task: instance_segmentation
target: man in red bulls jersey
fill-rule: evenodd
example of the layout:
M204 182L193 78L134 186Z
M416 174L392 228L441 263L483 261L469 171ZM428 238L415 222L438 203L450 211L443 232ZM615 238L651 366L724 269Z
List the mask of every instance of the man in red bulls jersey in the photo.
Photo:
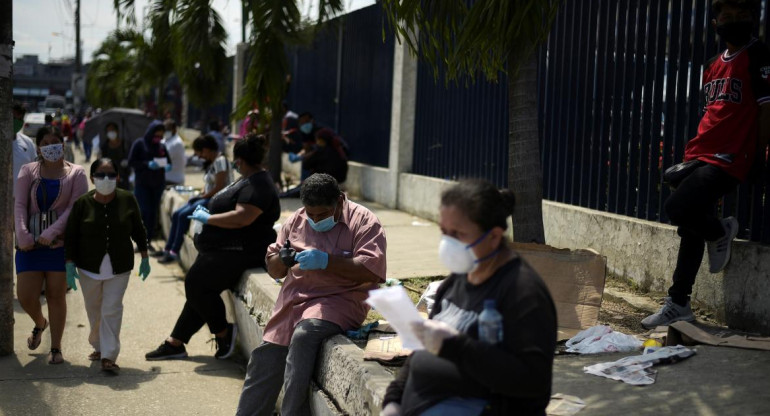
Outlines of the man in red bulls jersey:
M676 267L673 273L673 283L661 309L641 321L646 329L678 321L695 321L689 299L704 253L704 245L707 246L710 273L718 273L729 263L731 243L739 231L738 221L732 217L720 219L715 216L716 205L721 197L730 192L742 181L746 179L756 159L759 167L766 154L767 137L770 132L770 52L765 44L752 36L759 11L758 0L713 0L712 5L713 19L711 24L728 48L705 64L702 80L706 112L700 121L696 136L686 144L684 161L694 161L695 168L680 182L665 203L665 209L673 224L678 225L678 233L681 238Z

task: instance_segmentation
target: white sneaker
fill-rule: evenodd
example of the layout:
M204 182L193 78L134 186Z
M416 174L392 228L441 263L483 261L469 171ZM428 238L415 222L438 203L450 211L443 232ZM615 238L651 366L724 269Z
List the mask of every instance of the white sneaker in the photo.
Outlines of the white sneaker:
M724 269L730 260L731 252L731 242L736 236L739 230L739 225L737 221L734 217L728 217L721 220L725 233L723 237L717 240L707 242L708 255L710 267L709 271L712 273L716 273Z
M647 329L652 329L658 326L666 326L678 321L685 321L690 322L695 321L695 317L691 309L689 300L685 306L679 306L678 304L674 303L671 297L665 297L665 302L659 311L647 317L640 322L642 326Z

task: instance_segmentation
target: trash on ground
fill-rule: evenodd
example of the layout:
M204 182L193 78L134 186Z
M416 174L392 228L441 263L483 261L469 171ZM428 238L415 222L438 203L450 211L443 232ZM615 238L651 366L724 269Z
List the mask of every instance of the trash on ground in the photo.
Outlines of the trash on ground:
M770 337L762 337L758 335L745 333L726 328L709 326L698 323L697 325L689 322L680 321L674 323L669 327L666 339L666 345L678 344L685 345L705 344L714 346L761 350L770 351Z
M546 414L549 416L571 416L577 413L586 406L585 402L578 397L559 393L557 393L552 395L546 410Z
M584 367L584 372L590 374L624 382L633 385L649 385L655 382L657 371L650 367L658 364L673 363L684 360L697 352L682 346L673 346L663 347L654 352L648 354L629 356L613 362L606 362Z
M633 336L614 331L609 326L603 325L598 325L582 331L566 342L567 352L582 354L592 354L610 352L627 352L636 350L642 348L642 342L637 339Z
M423 311L429 314L432 310L435 300L436 293L443 280L429 283L427 287L421 296L416 306L418 310Z
M368 336L371 330L379 325L379 321L375 321L361 327L357 330L350 330L346 331L346 336L351 339L358 340L368 339Z
M588 250L580 250L558 249L544 245L531 243L512 243L511 247L538 273L547 286L556 306L558 327L557 341L567 340L582 330L598 324L599 313L604 289L606 273L606 258Z
M386 278L386 280L384 284L384 286L390 287L391 286L403 286L403 281L402 283L399 279L391 278Z

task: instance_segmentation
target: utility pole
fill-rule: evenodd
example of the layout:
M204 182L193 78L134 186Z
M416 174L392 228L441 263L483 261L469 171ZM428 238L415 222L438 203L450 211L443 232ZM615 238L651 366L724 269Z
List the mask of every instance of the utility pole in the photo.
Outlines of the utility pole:
M13 99L12 88L13 62L12 17L12 0L1 0L0 5L0 356L12 355L14 342L13 333L14 320L13 301L13 218L12 203L13 199L12 190L12 142L13 129L11 108Z
M81 0L76 0L75 15L75 42L76 46L75 57L75 70L72 77L72 83L71 87L73 95L73 102L75 111L79 114L81 109L84 88L83 84L82 67L81 38L81 27L80 10Z

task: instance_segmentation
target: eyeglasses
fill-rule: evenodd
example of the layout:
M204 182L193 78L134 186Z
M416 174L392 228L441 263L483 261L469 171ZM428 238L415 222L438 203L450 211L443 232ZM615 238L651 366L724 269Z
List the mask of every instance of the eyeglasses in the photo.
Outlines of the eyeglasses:
M118 174L116 173L112 173L98 172L93 174L93 177L98 179L102 179L106 178L113 179L117 178Z

